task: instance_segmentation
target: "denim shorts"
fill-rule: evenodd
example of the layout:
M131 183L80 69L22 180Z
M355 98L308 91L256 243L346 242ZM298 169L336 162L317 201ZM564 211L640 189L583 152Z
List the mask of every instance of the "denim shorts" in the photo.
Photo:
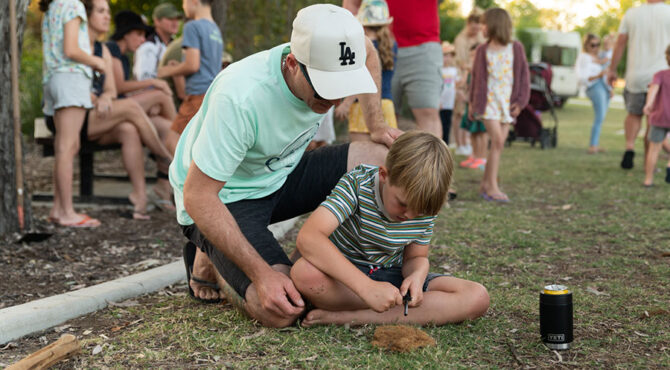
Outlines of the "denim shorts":
M404 280L401 267L397 266L386 268L375 266L370 266L360 265L355 263L354 265L363 272L370 278L375 281L388 282L399 288ZM428 273L423 285L422 290L426 293L430 281L438 277L445 276L449 276L444 274Z
M51 75L49 79L43 86L44 93L43 102L43 113L48 116L53 116L55 110L68 107L79 107L87 109L94 108L91 99L92 80L82 73L72 72L58 72Z
M392 91L396 112L400 111L403 94L407 96L409 106L414 109L425 108L439 109L439 100L443 83L441 72L443 58L440 44L436 42L429 42L416 46L399 48L392 83Z
M643 115L643 109L645 105L647 93L646 92L638 93L632 93L625 89L623 95L624 99L625 105L626 110L629 114L641 116Z
M291 266L292 264L280 245L268 228L269 224L286 220L313 211L325 200L342 176L346 173L349 143L323 147L305 153L299 163L279 190L263 198L243 200L226 205L246 239L270 266L278 264ZM245 274L203 235L196 224L181 226L183 234L193 243L206 253L225 281L244 298L251 281Z

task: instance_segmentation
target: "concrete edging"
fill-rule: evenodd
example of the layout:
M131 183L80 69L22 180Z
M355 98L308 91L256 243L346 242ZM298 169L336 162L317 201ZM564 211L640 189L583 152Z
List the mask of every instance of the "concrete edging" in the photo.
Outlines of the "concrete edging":
M110 302L118 302L141 295L154 292L185 279L185 273L182 261L177 261L153 269L93 286L7 308L0 310L0 345L29 334L50 328L69 320L107 307ZM276 238L280 238L296 224L297 217L277 224L270 225L270 229Z

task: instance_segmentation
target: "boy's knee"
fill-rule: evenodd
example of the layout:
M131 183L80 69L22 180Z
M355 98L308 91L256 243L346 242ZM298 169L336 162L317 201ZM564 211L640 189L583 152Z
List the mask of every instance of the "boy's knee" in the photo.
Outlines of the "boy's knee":
M302 292L308 290L312 287L319 284L325 274L318 269L304 258L299 258L294 264L290 271L290 276L297 289Z

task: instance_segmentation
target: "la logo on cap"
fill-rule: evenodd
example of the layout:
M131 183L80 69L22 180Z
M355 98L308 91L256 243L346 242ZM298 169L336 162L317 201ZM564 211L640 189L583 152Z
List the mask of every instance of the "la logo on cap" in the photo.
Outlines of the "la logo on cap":
M317 4L301 9L294 20L290 44L291 52L299 62L305 65L316 92L325 99L337 99L360 94L377 92L377 87L366 66L366 39L362 25L348 10L331 4Z
M340 50L341 55L339 59L341 60L341 65L347 65L347 60L349 61L348 64L351 65L355 64L355 52L352 52L350 48L346 46L346 42L341 42L339 43L341 52Z

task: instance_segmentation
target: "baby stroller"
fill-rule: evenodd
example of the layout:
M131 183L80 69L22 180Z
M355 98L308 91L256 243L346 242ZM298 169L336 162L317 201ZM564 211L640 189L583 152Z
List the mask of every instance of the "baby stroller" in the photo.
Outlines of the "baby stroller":
M531 91L529 104L523 109L517 118L513 131L510 131L507 141L508 147L515 141L523 141L530 142L532 147L539 141L541 149L557 147L557 134L558 120L555 111L556 104L558 98L553 93L550 88L552 75L551 66L545 63L535 63L529 65L530 75L530 87ZM542 120L539 112L549 111L553 121L553 127L543 127Z

